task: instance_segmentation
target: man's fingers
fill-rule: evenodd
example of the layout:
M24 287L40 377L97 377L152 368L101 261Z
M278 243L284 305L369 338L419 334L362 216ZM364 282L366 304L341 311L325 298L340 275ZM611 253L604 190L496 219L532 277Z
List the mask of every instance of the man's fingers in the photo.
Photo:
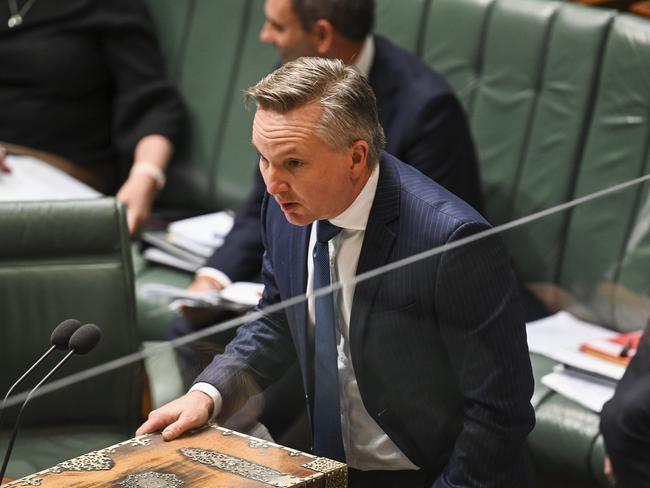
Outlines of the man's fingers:
M8 173L11 171L8 165L6 164L5 159L7 153L6 149L2 146L0 146L0 172L3 172Z
M181 420L169 425L162 432L162 436L165 441L169 441L174 439L178 437L186 431L190 429L187 427L185 422Z
M211 397L205 393L193 391L151 412L147 421L136 431L136 436L163 430L163 440L172 440L188 430L200 427L208 421L213 405L213 401Z
M163 414L157 410L153 410L149 415L148 420L141 425L136 432L136 436L160 431L170 424L174 422L177 418L177 416L175 417Z
M207 420L206 419L195 414L187 414L183 413L178 419L177 421L167 426L162 433L163 439L167 441L175 439L187 431L204 425Z

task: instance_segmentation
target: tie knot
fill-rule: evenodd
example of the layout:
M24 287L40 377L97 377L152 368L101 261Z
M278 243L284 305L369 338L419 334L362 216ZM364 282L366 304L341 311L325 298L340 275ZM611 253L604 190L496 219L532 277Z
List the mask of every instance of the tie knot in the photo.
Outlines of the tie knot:
M339 227L332 224L326 220L319 220L317 223L317 230L316 237L318 242L322 243L326 243L338 234L341 230L343 229Z

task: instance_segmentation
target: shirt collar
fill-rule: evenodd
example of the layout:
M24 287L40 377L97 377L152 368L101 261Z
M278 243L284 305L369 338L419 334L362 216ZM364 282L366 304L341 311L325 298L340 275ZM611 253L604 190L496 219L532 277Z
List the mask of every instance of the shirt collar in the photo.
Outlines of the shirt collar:
M368 77L374 57L375 51L374 37L372 35L368 35L365 40L354 64L366 78Z
M337 216L328 220L333 224L344 229L359 230L365 230L369 215L375 195L378 182L379 172L379 163L377 163L371 173L368 180L359 194L349 207Z

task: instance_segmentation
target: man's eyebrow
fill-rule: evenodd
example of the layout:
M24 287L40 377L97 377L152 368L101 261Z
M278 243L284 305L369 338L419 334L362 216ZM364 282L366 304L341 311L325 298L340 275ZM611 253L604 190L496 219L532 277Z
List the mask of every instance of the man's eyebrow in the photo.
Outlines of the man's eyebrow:
M267 15L266 14L265 19L266 21L271 24L276 28L283 28L283 24L278 20L270 17Z

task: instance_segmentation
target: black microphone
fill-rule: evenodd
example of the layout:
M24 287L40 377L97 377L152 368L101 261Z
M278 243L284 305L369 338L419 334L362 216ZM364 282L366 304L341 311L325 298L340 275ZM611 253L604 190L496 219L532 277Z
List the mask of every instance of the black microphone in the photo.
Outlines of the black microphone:
M35 387L31 390L22 404L16 419L13 432L7 448L0 473L0 481L4 476L20 425L21 416L27 403L30 399L35 390L41 386L72 354L85 354L94 348L97 344L101 336L101 330L96 324L85 324L78 328L71 336L68 345L70 351L65 355L63 359L56 364Z
M2 418L4 414L4 408L7 399L18 384L22 382L40 363L56 349L63 350L68 350L68 345L72 335L81 327L81 323L75 319L67 319L60 323L53 331L51 335L51 342L52 346L13 384L7 392L0 407L0 427L2 424Z

